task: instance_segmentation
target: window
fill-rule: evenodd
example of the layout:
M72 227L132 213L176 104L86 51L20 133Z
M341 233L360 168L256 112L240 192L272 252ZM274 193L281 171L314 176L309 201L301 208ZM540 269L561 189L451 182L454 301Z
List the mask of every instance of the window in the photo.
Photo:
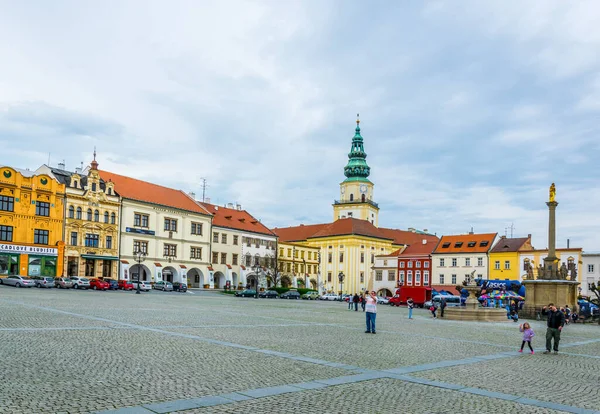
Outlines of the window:
M452 282L450 282L454 285L456 284L456 280L457 278L456 274L453 274L452 277Z
M291 271L291 263L287 263L287 264L286 268L288 273L292 272Z
M421 267L421 261L416 261L416 267L419 268Z
M429 271L424 271L423 274L423 284L424 286L428 286L429 284Z
M383 260L383 266L387 266L387 262L389 262L387 260Z
M44 216L48 217L50 214L49 215L50 208L50 204L47 202L41 202L37 201L36 204L36 215L40 216Z
M163 256L168 257L176 257L177 253L177 245L173 244L164 244L163 251Z
M104 223L109 223L109 214L110 213L106 212L104 214Z
M134 213L134 226L143 227L147 228L148 226L149 220L149 216L144 214L136 213Z
M3 241L7 241L11 242L13 238L13 227L11 226L0 226L0 240Z
M327 280L328 282L332 282L332 272L328 272L327 276Z
M364 283L364 272L360 272L360 283Z
M376 255L372 254L371 255L370 263L373 264L374 264L374 260L375 256Z
M167 231L177 232L177 220L175 219L164 218L164 230Z
M191 223L191 234L194 235L202 235L203 228L202 227L202 223Z
M14 211L14 197L4 196L0 196L0 210L5 211Z
M247 247L251 247L252 239L250 238L246 238L246 245Z
M408 286L412 286L413 281L412 280L412 271L410 270L408 271L407 272L407 284Z
M200 247L191 247L190 252L190 258L193 259L202 259L202 248Z
M588 273L593 273L594 271L594 265L592 264L588 264Z
M94 212L94 220L95 222L99 222L99 212L100 211L96 210Z
M110 222L112 224L116 224L116 215L113 211L113 213L111 213L111 217Z
M389 270L388 273L388 281L396 281L396 272L393 270Z
M79 181L75 180L73 182L73 187L78 187L78 182Z
M452 267L456 267L457 265L457 259L455 258L450 259L452 260Z
M213 235L213 243L218 243L219 241L219 233L214 232Z
M376 271L375 280L378 281L382 281L382 273L384 273L380 270L378 270Z
M430 266L430 262L428 261L424 261L424 268L429 268Z
M464 242L456 242L454 246L455 248L459 248L462 247L463 243Z
M300 254L300 258L303 259L304 259L305 255L305 251L301 251Z
M399 263L399 267L401 268L405 268L405 263L404 261L400 261Z
M471 265L471 263L470 258L465 258L465 266L470 267Z
M92 211L93 210L89 209L87 211L87 219L88 221L92 221Z
M73 206L71 206L73 205L69 206L69 210L68 217L72 219L75 217L75 210Z
M238 254L232 254L232 265L238 265Z
M105 248L108 249L112 249L112 236L106 236Z
M93 192L97 191L97 185L96 183L92 183L92 190Z
M344 254L345 253L341 252L339 254L339 259L340 263L343 263L344 259Z
M440 258L439 261L439 266L441 267L445 267L445 260L444 258Z
M328 263L332 263L332 254L330 251L328 254Z
M481 257L480 256L477 260L477 265L478 267L482 267L483 265L483 258Z
M510 270L510 261L506 260L504 263L504 269L506 270Z
M442 244L442 248L449 248L451 244L450 242L445 242Z
M311 251L307 252L308 261L309 260L313 259L312 258L312 252Z
M259 254L255 254L254 259L254 263L255 267L256 265L260 265L260 258ZM297 268L297 265L296 266Z
M400 271L399 274L399 285L403 285L405 280L405 273L404 271Z
M135 254L138 252L148 253L148 242L146 241L134 241L133 249L133 253Z
M442 284L442 286L445 282L445 278L443 274L440 274L439 276L440 284Z
M471 241L469 242L468 243L468 247L474 247L476 246L476 242L475 241Z
M252 258L250 254L248 252L245 256L245 264L248 268L249 267L252 265ZM288 267L288 272L289 270L289 265Z
M408 261L408 268L412 268L413 266L413 261Z
M71 243L69 243L73 246L77 246L78 242L78 233L76 232L71 232Z
M417 270L415 273L415 285L417 285L417 286L421 284L421 271Z
M500 261L495 261L495 270L500 270Z
M87 233L85 237L85 246L88 247L95 247L95 248L99 247L99 235L95 234L91 234Z
M221 233L221 243L223 244L227 244L227 234L223 233L222 235Z
M234 235L233 238L233 245L238 245L239 243L239 237L238 235Z
M294 247L293 253L294 251L294 258L298 258L298 252Z
M350 194L350 201L353 201L354 199L354 195L352 194Z
M217 252L212 252L212 263L214 264L218 264L219 253ZM250 265L248 264L247 264L248 266Z
M76 219L81 220L82 220L82 211L81 207L78 207L76 213Z
M109 260L103 260L102 271L103 277L106 278L110 278L112 274L112 262Z
M255 239L255 247L258 248L260 247L260 239L256 238L258 239ZM296 255L295 257L297 257Z
M488 246L489 242L490 241L483 241L480 243L480 247L484 247Z
M226 264L227 260L227 253L221 253L221 264Z

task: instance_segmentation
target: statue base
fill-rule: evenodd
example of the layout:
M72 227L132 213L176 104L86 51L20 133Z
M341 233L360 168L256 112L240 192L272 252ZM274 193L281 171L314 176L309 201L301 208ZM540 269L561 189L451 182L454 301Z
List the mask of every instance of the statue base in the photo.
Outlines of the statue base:
M519 313L520 316L528 318L536 318L538 313L541 312L542 308L550 303L554 303L559 308L568 305L572 308L577 304L578 288L579 282L566 280L523 280L522 282L526 289L525 304L523 308Z
M464 307L447 307L444 312L444 319L453 320L478 321L483 322L489 322L508 321L505 309L489 308L481 307L477 298L477 294L480 292L481 288L477 286L469 285L464 287L469 293Z

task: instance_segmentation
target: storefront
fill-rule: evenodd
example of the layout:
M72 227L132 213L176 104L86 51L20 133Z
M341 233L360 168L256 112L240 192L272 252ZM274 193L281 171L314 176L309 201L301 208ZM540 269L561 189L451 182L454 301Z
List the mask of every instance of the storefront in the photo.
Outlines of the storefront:
M60 241L57 247L46 247L34 245L0 244L0 276L11 275L16 274L24 276L60 276L62 271L60 260L64 251L64 244Z
M118 257L114 256L102 256L91 254L83 254L81 257L81 263L84 268L84 275L87 277L116 278L117 276Z
M28 276L50 276L54 277L58 275L56 273L57 263L57 256L47 256L29 255L28 260Z
M19 259L21 257L17 254L4 253L0 253L0 276L17 275L19 272Z

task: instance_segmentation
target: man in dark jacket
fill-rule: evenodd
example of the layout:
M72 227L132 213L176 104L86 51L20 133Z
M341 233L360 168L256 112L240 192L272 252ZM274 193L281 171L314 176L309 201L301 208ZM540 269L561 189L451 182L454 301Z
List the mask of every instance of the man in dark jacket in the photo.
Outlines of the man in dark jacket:
M358 311L358 304L360 300L360 299L359 295L355 293L354 297L353 295L354 310L357 311Z
M554 354L558 354L558 348L560 340L560 334L564 325L565 321L565 317L563 313L555 307L553 303L551 303L547 307L542 308L542 314L547 316L546 348L545 354L550 354L552 347L552 340L554 337Z
M446 306L447 308L447 303L445 298L443 296L441 299L440 307L441 311L441 315L440 315L443 319L444 315L444 313Z

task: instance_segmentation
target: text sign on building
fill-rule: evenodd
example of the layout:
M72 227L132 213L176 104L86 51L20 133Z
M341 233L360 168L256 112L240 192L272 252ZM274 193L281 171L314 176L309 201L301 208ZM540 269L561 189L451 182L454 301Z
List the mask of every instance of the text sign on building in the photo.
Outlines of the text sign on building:
M140 229L134 228L126 227L126 232L129 233L134 233L150 235L155 235L155 231L149 230Z
M31 254L40 254L54 256L58 256L58 249L56 248L43 247L33 246L15 245L11 244L0 244L0 252L16 253Z

